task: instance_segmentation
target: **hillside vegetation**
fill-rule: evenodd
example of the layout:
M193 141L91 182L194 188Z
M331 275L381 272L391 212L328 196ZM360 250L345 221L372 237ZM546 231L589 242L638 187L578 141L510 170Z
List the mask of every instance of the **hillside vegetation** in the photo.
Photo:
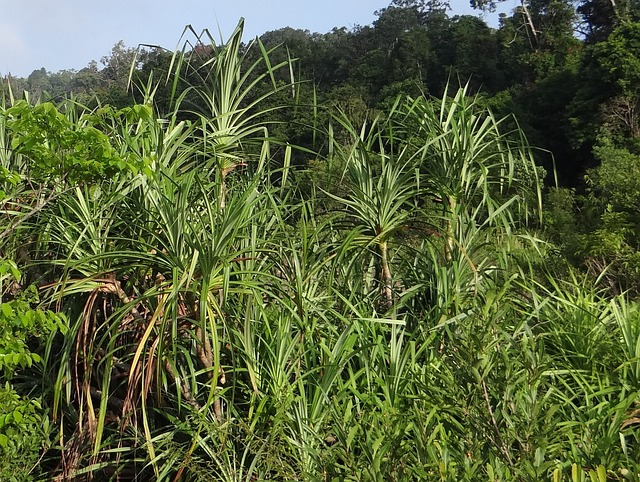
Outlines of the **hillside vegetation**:
M640 396L639 213L637 104L638 28L635 5L599 3L526 2L495 31L474 17L449 17L437 3L395 0L372 26L320 35L285 29L242 44L243 21L227 41L219 45L205 31L181 51L115 49L101 75L102 87L67 92L21 91L18 79L6 79L0 117L0 481L57 480L578 481L640 481ZM572 35L579 14L589 20L581 37ZM486 56L469 55L485 44ZM50 83L60 74L43 73Z

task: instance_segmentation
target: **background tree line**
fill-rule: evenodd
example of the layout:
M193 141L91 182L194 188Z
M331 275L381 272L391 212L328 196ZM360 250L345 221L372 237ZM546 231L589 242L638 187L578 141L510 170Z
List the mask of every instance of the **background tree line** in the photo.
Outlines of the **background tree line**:
M533 144L553 154L561 185L574 187L581 183L585 170L600 161L593 148L605 138L636 137L638 128L634 108L637 102L638 5L633 1L590 0L577 2L568 0L539 0L524 2L509 15L500 13L497 29L475 16L450 16L448 4L437 0L394 0L389 6L376 11L377 18L372 25L335 29L323 34L288 27L265 33L259 37L267 48L285 45L277 54L277 61L289 57L296 59L296 75L302 80L298 100L302 104L340 105L362 115L388 106L398 93L440 96L449 81L469 83L474 91L481 92L488 105L500 113L515 113ZM158 48L132 48L118 42L110 54L78 71L47 72L44 68L33 71L27 78L5 78L17 95L22 89L45 99L61 99L73 93L80 100L104 102L120 108L141 100L135 88L129 88L130 74L135 83L146 85L152 72L157 78L168 72L171 53ZM496 7L496 1L473 1L472 5L489 16ZM303 127L291 125L289 134L292 141L303 141L308 134ZM206 46L195 46L192 53L206 59ZM540 153L541 161L551 167L550 156ZM299 109L299 120L304 125L304 109ZM157 94L159 100L170 97L166 92Z

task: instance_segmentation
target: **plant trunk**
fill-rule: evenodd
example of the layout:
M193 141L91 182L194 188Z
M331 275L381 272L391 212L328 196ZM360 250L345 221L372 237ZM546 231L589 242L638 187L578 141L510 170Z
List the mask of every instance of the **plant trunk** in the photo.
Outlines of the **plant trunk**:
M392 308L393 304L392 279L388 261L388 246L386 240L378 245L381 259L381 284L387 310Z
M529 40L533 49L537 49L538 45L538 32L536 29L531 15L526 4L526 0L521 0L521 5L523 14L526 20L532 36L533 36L533 41Z
M449 263L452 259L452 255L454 248L454 243L455 225L454 225L457 208L457 203L454 199L449 199L446 205L450 211L444 215L448 216L445 221L445 227L444 231L446 236L444 248L445 260ZM453 218L454 222L451 222Z

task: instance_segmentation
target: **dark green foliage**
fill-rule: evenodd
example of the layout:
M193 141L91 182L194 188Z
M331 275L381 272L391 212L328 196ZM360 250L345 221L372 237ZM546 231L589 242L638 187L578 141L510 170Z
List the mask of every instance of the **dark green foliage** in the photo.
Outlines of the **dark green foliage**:
M42 459L43 449L47 449L51 444L51 428L49 419L43 410L40 400L20 397L8 382L0 388L0 478L6 482L31 481L44 476L39 466Z
M0 479L10 481L29 481L43 475L40 469L40 462L46 450L51 446L52 429L47 409L42 404L44 397L42 391L36 388L35 393L25 393L36 387L22 376L26 373L42 365L44 340L58 331L64 333L66 326L66 319L62 314L35 308L39 302L37 289L32 285L23 291L19 284L21 275L15 263L8 260L1 260L0 265L0 326L2 330L0 340ZM18 393L17 386L23 393Z

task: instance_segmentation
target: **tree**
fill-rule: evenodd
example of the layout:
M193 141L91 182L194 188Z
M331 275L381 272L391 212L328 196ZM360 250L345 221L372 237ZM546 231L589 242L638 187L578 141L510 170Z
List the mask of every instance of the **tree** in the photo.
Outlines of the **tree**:
M444 16L451 9L449 0L393 0L388 8L396 8L413 11L418 14L419 18L425 21L434 16ZM388 9L383 9L378 12L379 15Z
M613 30L622 23L630 21L638 21L639 9L636 0L584 0L577 6L577 11L580 15L582 19L581 33L585 35L585 41L589 44L594 44L605 40Z
M113 46L110 55L102 57L100 61L104 68L102 71L103 77L109 82L123 89L126 89L129 79L130 72L139 68L142 62L138 56L137 48L126 48L122 39Z
M35 99L41 98L44 93L50 91L51 85L49 78L49 73L43 68L35 70L28 76L27 81L27 89Z

